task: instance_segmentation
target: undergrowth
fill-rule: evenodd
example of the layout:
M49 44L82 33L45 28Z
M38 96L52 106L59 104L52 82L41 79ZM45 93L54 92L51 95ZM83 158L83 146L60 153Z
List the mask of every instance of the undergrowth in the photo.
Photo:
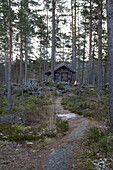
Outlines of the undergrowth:
M57 119L56 120L55 128L53 129L41 129L39 132L39 128L32 126L24 126L24 125L17 122L17 123L13 125L11 124L1 124L0 127L0 140L6 140L19 142L30 141L39 141L39 140L44 142L46 138L51 138L55 137L59 134L60 134L64 135L65 133L68 129L68 122L66 121L64 121L59 118Z
M106 131L96 126L92 126L94 127L91 127L89 133L86 138L85 140L84 138L82 142L81 140L81 145L78 153L74 153L77 155L78 159L78 167L81 169L113 169L113 158L112 154L113 150L113 136L110 132L106 132Z
M62 101L64 108L70 110L72 112L76 113L85 117L95 118L97 120L107 121L106 122L109 126L109 109L108 94L109 93L105 92L102 93L100 98L98 97L97 90L95 89L91 91L92 90L85 90L81 89L81 92L79 96L77 95L77 91L76 89L73 93L75 94L75 99L72 99L68 96L64 97Z
M109 96L108 92L104 91L102 92L100 97L98 97L98 94L96 89L92 89L88 88L90 89L80 89L80 95L77 95L77 90L76 88L74 92L73 90L74 97L71 98L71 95L67 95L67 96L63 98L62 103L65 109L69 109L72 112L76 113L85 117L89 117L90 119L94 119L98 121L104 122L104 124L106 128L101 128L97 126L95 126L91 127L88 134L86 138L80 139L79 144L80 145L77 151L75 151L76 158L78 163L78 167L83 170L104 169L113 169L113 158L112 154L113 150L113 135L109 130L110 125L109 120Z
M4 123L0 124L0 140L7 140L20 142L29 141L39 141L44 142L46 138L51 138L55 137L59 134L64 135L65 133L68 129L68 125L67 121L64 121L59 118L57 118L54 112L54 109L52 105L51 94L45 93L46 94L42 94L36 95L37 94L31 95L24 95L23 101L22 101L20 96L17 96L15 99L15 96L12 96L12 101L13 105L11 110L10 113L20 117L24 120L24 123L16 122L18 123L13 124L10 123L6 124ZM1 98L1 100L2 105L5 106L0 108L0 113L1 115L6 114L10 114L5 111L8 111L4 108L5 107L7 107L7 102L6 97Z

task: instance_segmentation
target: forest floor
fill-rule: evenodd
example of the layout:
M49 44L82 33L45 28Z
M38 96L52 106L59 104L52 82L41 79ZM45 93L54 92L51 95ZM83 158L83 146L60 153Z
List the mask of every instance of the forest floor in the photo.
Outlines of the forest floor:
M22 144L15 142L4 141L0 141L0 169L3 170L24 170L31 169L44 170L42 169L51 170L64 170L75 169L79 169L77 166L77 155L74 153L78 152L78 150L80 146L80 142L85 139L90 127L95 125L98 123L88 118L85 118L76 114L73 116L68 110L64 110L63 106L61 104L62 97L57 96L54 102L55 107L55 111L59 116L63 116L62 114L64 114L63 118L67 118L68 120L69 128L67 132L66 131L65 136L59 136L56 138L49 139L49 137L45 144L34 144L31 142L29 142Z

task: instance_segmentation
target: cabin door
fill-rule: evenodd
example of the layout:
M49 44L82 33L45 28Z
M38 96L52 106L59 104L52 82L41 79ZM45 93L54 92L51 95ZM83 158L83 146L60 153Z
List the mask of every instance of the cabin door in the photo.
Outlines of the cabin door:
M68 82L68 72L65 72L61 73L61 81L64 82Z

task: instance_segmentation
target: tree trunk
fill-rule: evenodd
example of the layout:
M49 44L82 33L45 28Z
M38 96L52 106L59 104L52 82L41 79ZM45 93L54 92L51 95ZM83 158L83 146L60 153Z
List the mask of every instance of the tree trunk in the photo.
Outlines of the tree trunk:
M38 76L38 79L41 80L41 63L39 63L39 67L38 70L39 68L38 74L39 72Z
M8 52L6 47L5 49L5 84L7 84L8 80Z
M106 85L107 81L107 59L105 59L104 66L104 82Z
M48 33L49 35L48 28L48 9L47 11L47 33L46 37L47 35L46 40L46 73L48 70L48 42L49 44L48 37Z
M79 21L79 8L78 10L78 67L77 78L79 85L80 83L80 38L79 34L80 34Z
M90 29L89 42L89 84L92 84L91 71L91 59L92 45L92 5L91 0L90 1L90 20L89 18Z
M93 86L95 83L95 73L94 75L95 71L95 62L93 57L92 64L92 82Z
M102 88L102 39L101 41L102 37L101 35L102 33L102 29L101 22L102 24L101 19L102 19L101 16L101 7L100 0L98 2L98 95L100 96Z
M27 41L26 39L25 46L25 86L27 86L27 70L28 58L28 46Z
M76 0L75 1L75 13L74 26L74 50L73 63L73 67L76 71ZM76 74L75 72L73 77L74 81L78 78L76 78Z
M72 2L74 1L71 0L71 10L72 24L72 66L74 66L74 62L73 64L74 60L73 62L74 58L74 30L73 17L73 3Z
M86 17L85 19L85 30L84 35L85 33L84 40L84 44L83 53L83 57L82 70L82 80L81 82L83 85L84 81L84 68L85 56L86 42L86 30L87 32L86 27Z
M109 70L109 107L110 121L112 129L113 131L113 1L111 0L107 0L107 16L108 32L108 54Z
M55 0L52 0L52 51L51 64L51 81L55 82L54 81L54 67L55 53Z
M22 40L22 36L21 38L20 51L20 82L22 86L23 82L23 59L22 46L23 45Z
M10 53L8 63L8 108L10 111L11 107L11 65L12 51L12 26L11 22L12 24L11 17L11 4L10 0L9 1L9 37L10 49Z
M19 80L19 76L18 67L18 60L16 56L16 82L17 84Z

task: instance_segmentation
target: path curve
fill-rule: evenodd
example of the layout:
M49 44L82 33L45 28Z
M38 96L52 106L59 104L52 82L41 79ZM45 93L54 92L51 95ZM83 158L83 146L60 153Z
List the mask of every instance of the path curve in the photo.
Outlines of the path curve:
M76 142L75 142L78 137L83 137L84 135L88 130L90 126L91 122L92 121L87 118L85 118L76 114L74 115L76 116L68 119L69 126L69 130L68 134L67 134L59 145L52 149L50 154L49 154L48 158L45 159L43 163L43 169L50 170L68 170L72 168L76 169L75 166L74 164L73 166L73 155L74 151L72 150L76 149L77 145ZM71 113L67 110L64 110L63 106L61 104L62 97L58 97L55 102L55 110L58 115L60 114L64 114L65 115L70 113L71 114L74 114L72 113Z

